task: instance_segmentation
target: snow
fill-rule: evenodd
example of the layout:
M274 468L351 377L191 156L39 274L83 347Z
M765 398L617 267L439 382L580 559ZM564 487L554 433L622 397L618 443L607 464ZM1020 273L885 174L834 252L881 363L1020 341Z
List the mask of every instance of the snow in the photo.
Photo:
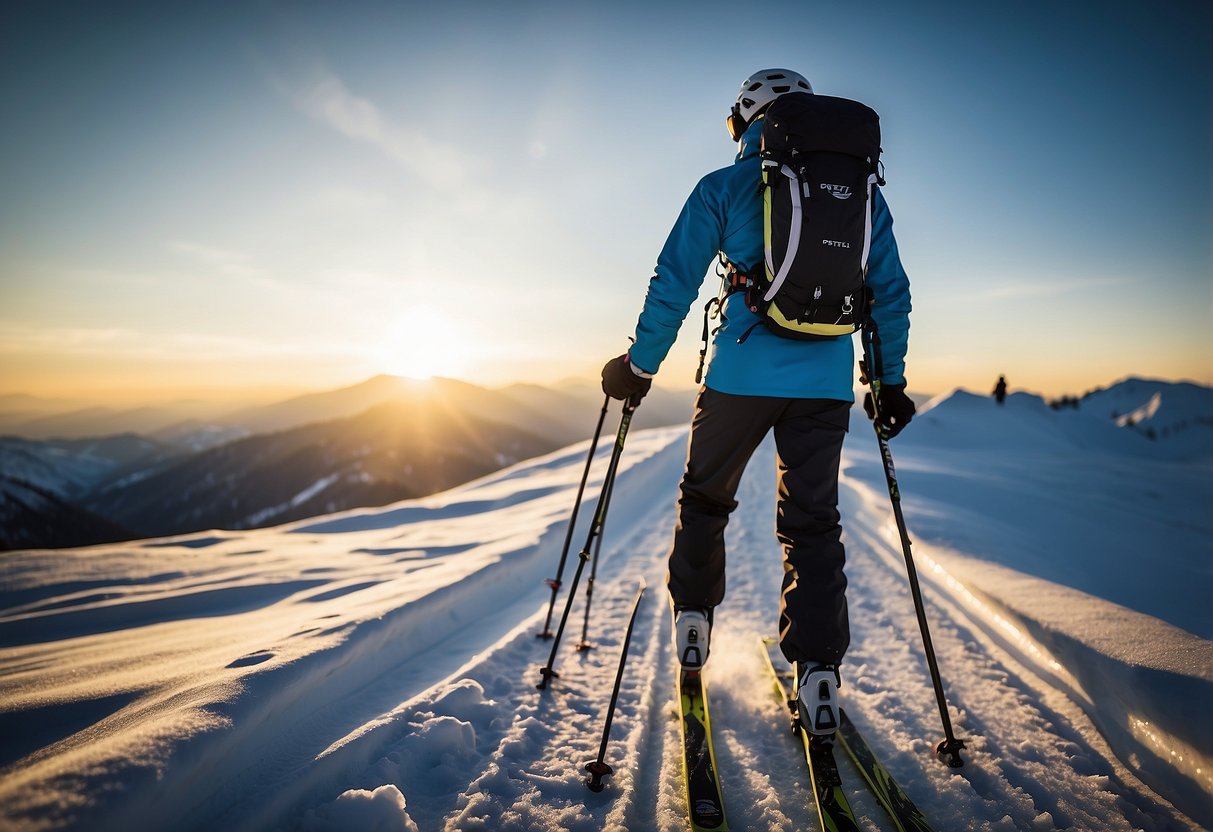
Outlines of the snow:
M308 501L322 492L342 477L340 473L326 476L313 483L283 504L269 507L256 512L245 519L242 524L246 526L258 526L273 517Z
M1159 439L1157 451L1172 457L1213 454L1213 389L1190 383L1177 383L1129 377L1106 389L1093 391L1082 398L1082 408L1110 418L1122 427L1131 427L1136 432Z
M388 784L373 790L348 790L332 802L310 811L304 816L302 827L305 832L343 832L354 829L370 832L418 832L418 828L407 812L405 798L396 786Z
M551 643L537 638L588 446L578 444L435 496L252 531L225 531L82 549L5 553L0 573L0 829L685 830L664 569L687 430L675 427L630 433L607 522L587 635L596 649L578 652L588 575L583 574L549 690L535 689ZM942 735L875 442L858 410L845 451L841 487L854 641L843 670L843 703L880 758L939 830L1182 830L1213 826L1213 560L1210 549L1213 455L1204 453L1200 408L1145 385L1136 395L1055 411L1033 396L1012 395L1004 406L961 391L937 398L893 444L899 482L955 730L968 743L963 769L946 769L930 751ZM729 593L716 615L709 674L717 755L732 829L816 829L804 766L764 672L756 644L776 631L780 561L773 533L775 448L762 444L744 478L729 531ZM606 758L615 771L600 794L585 789L583 765L595 757L628 617L641 580L650 586L640 605ZM864 829L890 828L854 769L843 761L842 776ZM1149 406L1149 421L1190 427L1152 441L1113 418ZM590 507L600 487L612 439L602 440L587 489ZM560 615L578 558L573 551L555 612ZM585 507L572 540L579 549L592 511Z
M70 498L82 493L116 466L111 462L89 454L69 455L66 450L10 437L0 439L0 469L5 477L32 484L61 497Z

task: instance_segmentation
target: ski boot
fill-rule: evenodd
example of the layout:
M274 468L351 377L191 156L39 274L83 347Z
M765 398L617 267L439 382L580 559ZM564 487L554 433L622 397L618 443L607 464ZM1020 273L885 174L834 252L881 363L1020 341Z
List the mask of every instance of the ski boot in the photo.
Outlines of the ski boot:
M675 610L674 624L677 654L684 678L697 678L708 658L711 622L710 611L697 608L684 608Z
M796 693L797 712L800 724L808 734L820 737L832 737L839 725L840 720L837 690L841 683L838 666L831 664L809 662L798 664L798 683Z

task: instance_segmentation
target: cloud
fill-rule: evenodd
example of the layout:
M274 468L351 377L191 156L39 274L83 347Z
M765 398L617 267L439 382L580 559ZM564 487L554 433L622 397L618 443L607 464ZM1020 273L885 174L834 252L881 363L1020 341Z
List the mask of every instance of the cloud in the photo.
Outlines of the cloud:
M109 351L116 344L133 343L139 334L127 329L112 327L81 328L65 327L49 328L0 322L0 353L42 352L47 351L70 353L92 353Z
M170 249L188 255L194 259L200 261L217 273L233 277L251 279L264 277L263 272L252 264L251 257L243 253L221 249L190 241L176 240L168 243Z
M375 147L414 175L438 189L449 190L464 183L482 167L482 162L447 145L433 141L420 131L395 123L372 101L354 94L339 78L327 70L319 69L311 81L300 86L283 85L288 96L297 109L348 137Z
M170 359L177 361L209 362L290 357L328 357L365 358L368 348L364 343L348 340L325 340L311 336L298 340L236 335L228 335L183 331L166 334L114 327L36 327L18 324L10 325L0 322L0 358L17 357L24 355L53 353L59 356L103 356L110 358Z
M1072 276L1060 276L1048 281L1031 281L1019 279L994 280L983 287L978 288L967 294L966 299L967 303L1056 297L1076 292L1098 291L1109 287L1122 286L1137 282L1128 277L1110 277L1076 278Z

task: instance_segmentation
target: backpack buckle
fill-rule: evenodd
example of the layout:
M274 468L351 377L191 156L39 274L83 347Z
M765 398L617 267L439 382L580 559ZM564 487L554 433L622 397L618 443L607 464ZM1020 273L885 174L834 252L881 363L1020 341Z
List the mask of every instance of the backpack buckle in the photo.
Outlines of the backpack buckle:
M748 273L743 271L721 251L717 253L719 263L717 274L721 277L723 284L720 300L736 292L745 290L752 284L752 278ZM723 268L723 272L719 269Z

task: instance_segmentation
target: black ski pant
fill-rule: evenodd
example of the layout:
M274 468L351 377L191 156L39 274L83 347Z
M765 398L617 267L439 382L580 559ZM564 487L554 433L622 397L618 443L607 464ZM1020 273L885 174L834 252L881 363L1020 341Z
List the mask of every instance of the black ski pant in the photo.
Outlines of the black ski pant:
M777 450L778 488L775 525L784 560L780 613L781 650L790 662L840 662L849 646L849 624L845 596L844 553L837 502L840 455L849 420L850 401L730 395L704 387L699 394L691 427L686 468L680 489L677 519L669 562L668 586L675 607L714 608L725 596L725 559L724 531L730 514L737 506L735 495L745 467L760 442L773 428Z

